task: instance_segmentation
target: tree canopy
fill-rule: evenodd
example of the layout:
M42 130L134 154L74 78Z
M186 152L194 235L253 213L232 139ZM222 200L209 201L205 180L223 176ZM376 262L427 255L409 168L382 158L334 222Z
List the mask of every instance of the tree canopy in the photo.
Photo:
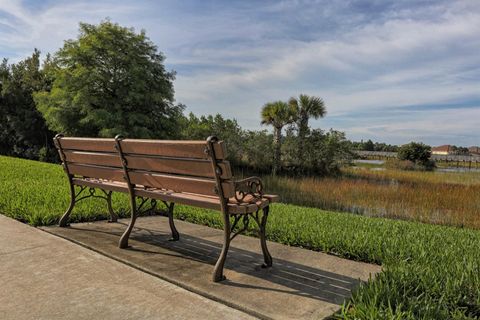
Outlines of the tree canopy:
M281 101L276 101L274 102L266 103L263 107L261 111L261 124L272 125L274 129L274 144L275 148L273 168L272 172L274 175L280 170L281 166L281 132L283 127L288 124L294 122L295 118L295 109L291 106L285 102Z
M136 33L134 29L122 27L109 21L105 21L97 25L80 23L80 33L77 39L65 41L64 46L54 56L55 68L52 69L54 80L51 90L44 90L35 94L37 106L44 116L50 128L55 131L77 136L94 136L111 137L117 134L123 134L129 137L156 138L163 138L175 136L178 117L182 111L182 107L173 105L174 93L173 86L174 72L166 72L164 65L164 57L143 31Z
M309 133L310 129L309 126L309 122L310 118L316 119L321 118L325 116L327 111L324 102L320 97L310 96L304 94L300 94L298 98L291 97L289 101L289 105L295 110L295 117L298 134L299 141L298 146L298 152L299 162L302 167L305 167L305 157L304 159L305 152L304 152L306 141L306 137Z
M48 129L42 116L37 110L32 97L33 92L45 89L49 84L49 80L44 71L40 67L40 52L36 49L31 56L15 64L8 64L8 60L4 60L0 66L0 153L3 154L32 159L39 159L48 160L55 152L52 147L52 141L53 133ZM44 64L48 66L49 60L47 59Z

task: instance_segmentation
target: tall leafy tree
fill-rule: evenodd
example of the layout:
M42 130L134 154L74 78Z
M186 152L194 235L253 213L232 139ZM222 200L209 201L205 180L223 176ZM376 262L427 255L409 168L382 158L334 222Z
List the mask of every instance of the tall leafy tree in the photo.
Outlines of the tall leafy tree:
M49 79L40 67L40 52L36 49L31 56L15 64L9 65L5 59L0 66L0 153L8 155L33 159L50 160L55 154L52 145L52 140L53 134L47 127L41 114L36 108L33 98L33 93L38 90L42 90L48 87ZM44 64L49 65L48 58Z
M8 113L9 109L5 102L4 93L5 82L9 80L10 72L7 59L4 59L0 65L0 154L7 155L10 153L13 148L12 146L13 144L11 140L11 134L10 132L11 128L8 122Z
M235 119L225 119L220 114L197 117L192 112L186 117L184 118L181 125L182 131L181 137L187 139L205 140L209 136L215 135L220 139L226 141L228 156L229 161L234 164L239 164L243 153L242 146L244 139L244 132Z
M320 97L310 96L304 94L300 94L298 98L292 97L289 101L290 106L295 109L296 117L296 122L298 129L298 135L299 139L298 148L298 154L300 166L303 167L305 164L305 139L309 132L309 119L312 118L316 119L324 117L326 114L326 107L323 100Z
M57 67L54 71L55 77L52 88L35 94L35 99L50 128L55 131L77 136L95 136L110 137L120 133L128 137L161 138L178 136L177 123L183 107L174 105L174 91L173 86L174 72L166 72L164 65L164 56L142 31L137 34L134 29L122 27L107 20L96 25L80 23L80 33L77 39L65 41L64 46L53 56Z
M263 107L261 111L261 123L267 125L272 125L274 129L274 146L275 150L274 155L273 169L272 173L275 175L280 170L281 164L281 136L282 128L286 125L293 122L295 115L295 111L290 105L285 102L281 101L266 103Z

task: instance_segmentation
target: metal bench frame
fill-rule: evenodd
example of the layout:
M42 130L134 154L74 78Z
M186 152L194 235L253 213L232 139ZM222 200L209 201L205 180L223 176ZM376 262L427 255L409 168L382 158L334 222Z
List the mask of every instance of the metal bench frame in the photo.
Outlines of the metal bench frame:
M268 250L266 240L266 227L270 203L275 201L277 197L264 194L262 181L257 177L252 177L234 182L235 190L235 200L240 205L260 203L266 203L257 207L254 212L236 213L229 212L229 207L232 208L232 199L226 198L222 185L222 169L219 165L215 152L214 143L219 142L216 137L212 136L207 139L205 152L210 160L216 183L215 192L218 196L220 201L220 209L223 219L223 243L221 252L213 270L212 281L217 282L225 279L223 271L225 262L231 241L238 235L243 233L248 229L250 218L254 220L258 226L258 234L264 259L263 267L272 267L272 258ZM76 183L79 179L70 173L68 163L60 141L64 136L58 133L53 140L59 152L63 167L68 177L70 192L70 205L59 221L59 227L68 227L68 219L76 203L89 197L101 198L106 200L111 222L116 222L118 218L112 208L112 191L103 190L101 184L80 185ZM128 240L134 226L137 217L149 210L155 210L157 203L157 199L138 195L139 191L131 181L128 163L122 148L123 137L119 135L115 137L115 148L121 160L123 171L123 177L127 185L131 212L131 218L127 228L121 237L119 243L120 248L128 248ZM180 237L175 225L173 217L174 201L170 202L158 195L159 199L165 204L173 241L178 241ZM235 230L240 220L243 220L243 228ZM100 189L104 195L97 195L94 189ZM150 200L150 208L144 210L144 205ZM137 198L142 199L137 207ZM127 192L119 189L114 191Z

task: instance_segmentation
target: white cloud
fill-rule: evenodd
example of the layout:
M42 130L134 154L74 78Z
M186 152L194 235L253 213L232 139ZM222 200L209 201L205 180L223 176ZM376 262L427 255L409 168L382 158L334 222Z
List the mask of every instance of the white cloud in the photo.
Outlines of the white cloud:
M302 92L322 96L325 100L331 117L313 124L331 124L356 136L376 134L378 139L393 139L397 136L413 134L408 122L423 126L423 136L445 135L440 127L447 128L450 135L459 137L469 132L478 117L462 121L462 117L476 117L479 108L443 110L417 114L417 119L405 117L401 124L389 121L399 107L426 104L461 104L468 100L480 102L480 4L476 1L460 1L442 2L421 6L413 2L409 7L395 1L383 12L373 12L351 9L351 2L309 1L287 1L265 4L228 6L223 3L209 8L202 2L194 4L171 2L158 3L113 1L52 3L34 12L19 1L0 0L0 54L9 53L13 61L30 54L35 46L45 52L53 52L62 45L63 40L76 37L79 21L95 23L106 17L127 26L146 29L149 36L167 56L166 64L179 70L175 84L177 100L186 104L190 110L200 114L219 112L228 117L235 117L247 129L259 128L259 109L267 101L287 98ZM385 114L384 124L369 120L363 113L379 111ZM352 126L347 117L352 114L357 115L362 127ZM459 125L443 124L445 114L455 118ZM438 125L428 125L434 114Z
M0 38L1 44L0 51L6 51L11 52L12 61L18 60L30 54L35 47L44 52L54 52L63 45L63 41L69 39L76 37L78 30L79 22L96 23L108 17L112 14L120 18L124 18L135 8L127 5L108 3L74 2L68 2L50 5L38 11L33 11L22 5L22 2L17 0L0 0L0 15L7 14L2 19L3 23L7 25L12 29L8 32L0 32Z
M458 144L460 141L464 146L477 145L480 143L477 133L480 116L480 104L475 108L463 108L435 110L412 111L410 115L403 113L394 118L389 116L371 119L368 123L363 121L348 128L349 136L353 137L367 139L381 136L393 143L403 144L412 141L422 141L432 145L445 144Z

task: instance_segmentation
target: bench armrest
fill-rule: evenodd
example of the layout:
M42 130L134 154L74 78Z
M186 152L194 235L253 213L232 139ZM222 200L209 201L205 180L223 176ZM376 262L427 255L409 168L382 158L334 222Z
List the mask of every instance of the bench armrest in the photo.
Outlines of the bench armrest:
M240 180L234 182L235 188L235 198L239 203L250 202L254 203L258 200L262 199L264 194L263 189L263 183L259 177L255 176ZM247 202L247 196L250 196Z

